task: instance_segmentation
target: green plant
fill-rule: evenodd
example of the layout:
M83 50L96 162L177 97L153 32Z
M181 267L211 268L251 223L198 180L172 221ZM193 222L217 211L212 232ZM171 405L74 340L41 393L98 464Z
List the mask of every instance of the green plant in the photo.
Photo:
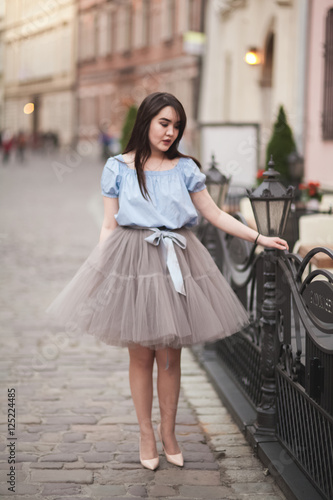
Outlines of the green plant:
M123 126L121 139L120 140L121 146L121 150L124 151L130 138L135 121L137 114L137 108L135 105L131 105L127 113L125 121Z
M278 116L274 126L273 133L267 146L266 155L266 165L267 165L272 154L275 165L275 169L281 173L280 181L288 184L292 180L290 175L288 157L292 152L296 151L296 146L290 126L288 125L286 115L283 106L280 106Z

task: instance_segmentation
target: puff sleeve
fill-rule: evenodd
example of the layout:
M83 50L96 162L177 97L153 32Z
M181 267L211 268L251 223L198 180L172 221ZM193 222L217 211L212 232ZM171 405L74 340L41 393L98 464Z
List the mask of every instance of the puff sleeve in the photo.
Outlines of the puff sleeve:
M101 191L102 195L107 197L114 198L118 197L121 180L121 175L119 163L115 158L112 157L107 160L102 173L101 182Z
M206 179L206 176L199 168L194 161L189 157L184 163L183 167L183 171L185 183L188 191L193 192L197 192L202 190L207 187L205 183Z

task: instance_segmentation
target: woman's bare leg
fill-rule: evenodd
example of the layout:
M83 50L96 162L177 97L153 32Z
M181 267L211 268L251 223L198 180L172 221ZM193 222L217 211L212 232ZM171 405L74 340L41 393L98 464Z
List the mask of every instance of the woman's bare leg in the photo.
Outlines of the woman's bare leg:
M181 368L180 370L181 349L175 349L170 348L166 349L156 350L156 359L158 368L157 385L158 394L161 417L161 431L164 443L167 453L172 455L180 453L180 449L175 436L175 425L180 388ZM169 367L166 371L167 354L168 350Z
M142 459L151 459L158 456L154 432L152 425L151 419L153 395L153 382L152 377L155 353L155 351L151 349L137 345L138 346L129 349L130 360L129 369L129 374L130 388L140 428L141 442L141 453Z

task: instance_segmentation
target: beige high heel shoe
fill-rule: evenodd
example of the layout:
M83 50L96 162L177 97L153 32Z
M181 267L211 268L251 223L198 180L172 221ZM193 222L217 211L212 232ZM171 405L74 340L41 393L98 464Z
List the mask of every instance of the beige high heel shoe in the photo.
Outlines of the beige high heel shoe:
M141 454L141 435L140 437L140 461L143 467L148 468L146 469L154 470L158 467L159 463L159 456L156 457L151 459L142 459Z
M170 455L166 452L163 441L161 433L161 424L158 424L157 430L158 432L159 438L162 444L163 450L165 454L167 461L177 466L181 467L184 465L184 461L183 457L182 452L178 453L179 454Z

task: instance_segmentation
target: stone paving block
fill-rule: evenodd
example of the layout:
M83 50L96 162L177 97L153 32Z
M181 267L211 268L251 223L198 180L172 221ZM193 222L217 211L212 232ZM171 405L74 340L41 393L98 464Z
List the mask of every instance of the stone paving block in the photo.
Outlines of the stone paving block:
M65 453L52 453L54 454L45 455L40 457L40 462L54 461L55 462L74 462L78 460L78 459L77 455L73 454Z
M120 484L115 485L111 484L106 484L104 485L94 485L89 487L88 490L94 499L95 498L99 496L106 495L111 498L120 495L126 495L126 489L124 485L118 485Z
M93 424L97 423L97 419L93 416L83 415L64 415L60 416L60 415L56 417L49 417L46 419L46 423L50 425L55 424L55 425L62 424Z
M199 475L197 471L177 469L176 470L175 466L167 470L161 471L157 469L155 473L156 474L155 481L157 484L176 485L220 485L220 473L217 471L202 471Z
M130 475L127 470L115 469L113 471L113 466L107 467L95 473L95 477L99 484L125 484L130 477L130 481L133 485L133 483L147 484L152 481L156 481L156 471L152 471L143 468L140 463L140 469L131 470Z
M207 453L203 453L197 452L198 453L192 452L183 452L184 458L184 460L195 462L205 463L206 462L215 462L215 458L212 452Z
M43 487L42 494L46 496L57 495L75 495L80 494L82 490L81 486L75 483L59 483L51 482L51 481L47 484L43 485Z
M97 425L74 424L73 424L70 429L74 432L84 433L91 432L97 433L100 432L104 432L105 434L107 428L107 432L111 432L115 431L116 435L119 430L117 424L110 424L101 426Z
M26 453L19 453L21 452L16 453L15 461L17 462L35 462L39 459L38 455L34 454Z
M57 448L59 452L66 453L74 452L77 453L84 453L89 451L92 447L92 443L66 443L64 444L59 444Z
M262 465L259 459L254 456L248 457L240 456L237 458L229 458L226 456L219 461L219 462L222 467L229 470L230 469L243 469L241 470L248 469L262 469Z
M153 485L149 490L149 499L151 496L155 496L159 498L164 497L173 497L177 495L178 495L178 491L177 491L171 486L162 485L156 484L158 485Z
M141 485L137 484L137 485L130 486L127 491L128 494L142 498L146 498L148 496L147 491L146 485Z
M126 443L119 444L117 448L119 452L127 452L131 451L134 452L139 453L139 443L137 440L134 444L134 442L124 442ZM97 443L96 445L96 450L97 448Z
M219 466L218 463L214 462L192 462L188 461L184 463L184 469L194 470L219 470Z
M66 442L75 442L84 440L85 434L77 432L70 432L68 433L64 433L63 436L63 441Z
M215 447L215 451L225 450L225 458L233 458L252 457L254 456L254 452L252 448L244 441L244 442L237 445L227 446L222 443L221 445Z
M202 426L205 432L209 434L211 436L216 436L221 437L227 435L227 436L236 435L238 436L240 431L236 424L230 424L202 423Z
M230 488L222 486L207 486L197 485L195 486L185 485L183 486L179 486L179 492L183 498L195 499L214 500L212 499L224 500L222 499L229 500L231 497L230 492Z
M201 407L205 408L206 407L216 407L221 408L222 406L220 400L214 397L213 399L206 398L202 397L191 397L189 399L192 405L196 407Z
M204 416L223 415L227 418L228 416L232 422L234 422L233 421L227 410L221 405L219 406L208 406L204 407L200 406L195 409L197 415L199 416L203 415Z
M96 442L94 446L97 452L114 452L117 448L117 447L116 443L110 442Z
M239 432L239 429L237 425L233 422L231 418L230 419L230 423L226 422L226 415L222 413L223 414L214 414L212 415L202 414L198 416L198 420L202 423L206 425L210 425L214 424L227 426L226 427L226 429L230 428L231 433L232 432L232 428L233 430L234 428L235 432Z
M121 414L117 415L119 416L107 417L103 417L98 421L98 425L120 424L122 425L122 426L126 424L131 424L138 425L137 422L137 418L134 416L129 416L131 415L124 416Z
M96 463L105 462L109 462L114 459L114 454L106 452L90 452L88 453L83 453L81 456L84 462L91 462Z
M50 432L59 432L68 430L70 426L69 425L64 423L65 424L62 424L54 425L50 424L30 425L27 429L29 433Z
M211 437L210 441L213 447L219 447L234 446L245 445L246 441L243 435L241 434L234 434L232 435L225 435L223 436L215 435Z
M251 483L256 482L256 483L265 481L268 482L270 481L270 478L265 476L263 470L251 470L253 469L247 470L237 470L229 469L224 472L224 476L227 481L235 483L242 482L246 482Z
M192 452L211 453L211 451L209 445L205 443L198 442L192 443L194 442L187 442L185 441L181 444L183 452L186 450L187 451Z
M62 462L54 462L40 461L42 462L31 463L30 466L31 469L60 469L63 467L64 463Z
M202 443L206 441L204 436L203 434L198 432L199 433L192 434L190 428L188 434L179 434L176 427L176 433L177 441L181 443L183 441L195 443L195 442Z
M71 411L75 412L73 413L85 414L89 413L98 414L105 414L109 413L109 409L108 411L105 407L99 406L88 406L88 405L84 407L71 408ZM82 359L77 362L82 363Z
M31 479L32 483L44 483L57 482L62 483L66 482L70 483L87 484L92 484L93 480L93 475L91 471L85 470L32 470L31 475Z
M19 442L32 442L39 441L40 439L40 434L38 433L32 434L34 433L26 432L18 432L16 435Z
M259 494L268 494L275 493L274 489L274 485L272 483L244 482L239 482L231 484L231 490L235 493L240 495L243 494L250 494L254 493Z
M64 463L63 466L64 469L73 469L92 468L89 463L89 467L88 468L87 464L82 461L82 459L80 459L76 462L74 462ZM98 464L98 467L100 467L100 464ZM46 463L48 462L43 462Z

